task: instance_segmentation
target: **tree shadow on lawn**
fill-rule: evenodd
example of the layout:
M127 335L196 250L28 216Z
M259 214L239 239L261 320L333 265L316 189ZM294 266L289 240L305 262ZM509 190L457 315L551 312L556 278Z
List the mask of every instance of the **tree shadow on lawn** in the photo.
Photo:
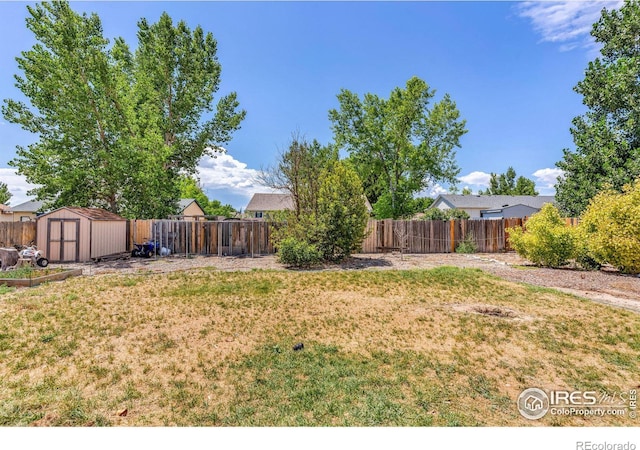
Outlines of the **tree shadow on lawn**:
M353 257L348 258L341 262L337 265L340 269L351 270L355 270L366 269L376 267L391 267L394 265L391 261L379 258L359 257L351 256Z

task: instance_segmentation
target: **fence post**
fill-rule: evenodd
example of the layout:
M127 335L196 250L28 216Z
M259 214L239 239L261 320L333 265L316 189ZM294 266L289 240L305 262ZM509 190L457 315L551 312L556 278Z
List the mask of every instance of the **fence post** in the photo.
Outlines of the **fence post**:
M455 253L455 224L454 220L450 220L449 222L450 226L450 249L451 253Z

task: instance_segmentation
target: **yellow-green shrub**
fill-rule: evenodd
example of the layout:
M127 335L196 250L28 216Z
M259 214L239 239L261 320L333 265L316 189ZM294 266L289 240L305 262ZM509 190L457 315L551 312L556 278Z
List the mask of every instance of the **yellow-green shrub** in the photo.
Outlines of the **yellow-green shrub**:
M507 229L509 236L509 242L519 255L538 265L550 267L559 267L566 264L575 254L577 243L577 232L566 225L557 208L550 204L546 204L539 212L533 215L526 223L524 229L519 226Z
M585 241L588 252L598 263L613 265L623 272L636 274L640 272L640 180L636 180L635 184L625 186L622 193L610 190L605 190L594 197L587 208L581 219L579 230Z

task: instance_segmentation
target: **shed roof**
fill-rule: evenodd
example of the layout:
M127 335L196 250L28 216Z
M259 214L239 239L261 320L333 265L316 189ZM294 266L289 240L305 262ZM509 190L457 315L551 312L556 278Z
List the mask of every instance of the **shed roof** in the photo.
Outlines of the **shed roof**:
M64 209L70 211L87 218L91 220L98 220L125 221L126 219L116 214L106 210L99 208L68 207L63 207L56 210L43 215L41 217L49 215L57 211Z
M188 198L186 199L180 199L178 203L180 211L181 212L182 212L193 203L197 203L196 204L204 213L204 210L197 200L192 198Z
M245 210L248 211L271 211L294 210L294 205L293 199L290 194L270 193L255 193L251 199Z
M464 195L440 194L433 203L431 207L435 207L440 203L446 203L449 207L461 209L468 208L493 209L502 209L506 207L517 205L523 205L538 209L541 209L544 204L549 203L555 203L555 196L549 196L505 195Z

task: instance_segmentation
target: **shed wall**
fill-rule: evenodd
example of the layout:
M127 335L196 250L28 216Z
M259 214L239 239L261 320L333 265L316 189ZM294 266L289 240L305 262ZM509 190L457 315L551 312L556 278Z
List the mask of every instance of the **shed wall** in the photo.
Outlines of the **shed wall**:
M91 223L91 241L90 258L98 258L103 256L126 252L126 221L111 221L93 220Z

